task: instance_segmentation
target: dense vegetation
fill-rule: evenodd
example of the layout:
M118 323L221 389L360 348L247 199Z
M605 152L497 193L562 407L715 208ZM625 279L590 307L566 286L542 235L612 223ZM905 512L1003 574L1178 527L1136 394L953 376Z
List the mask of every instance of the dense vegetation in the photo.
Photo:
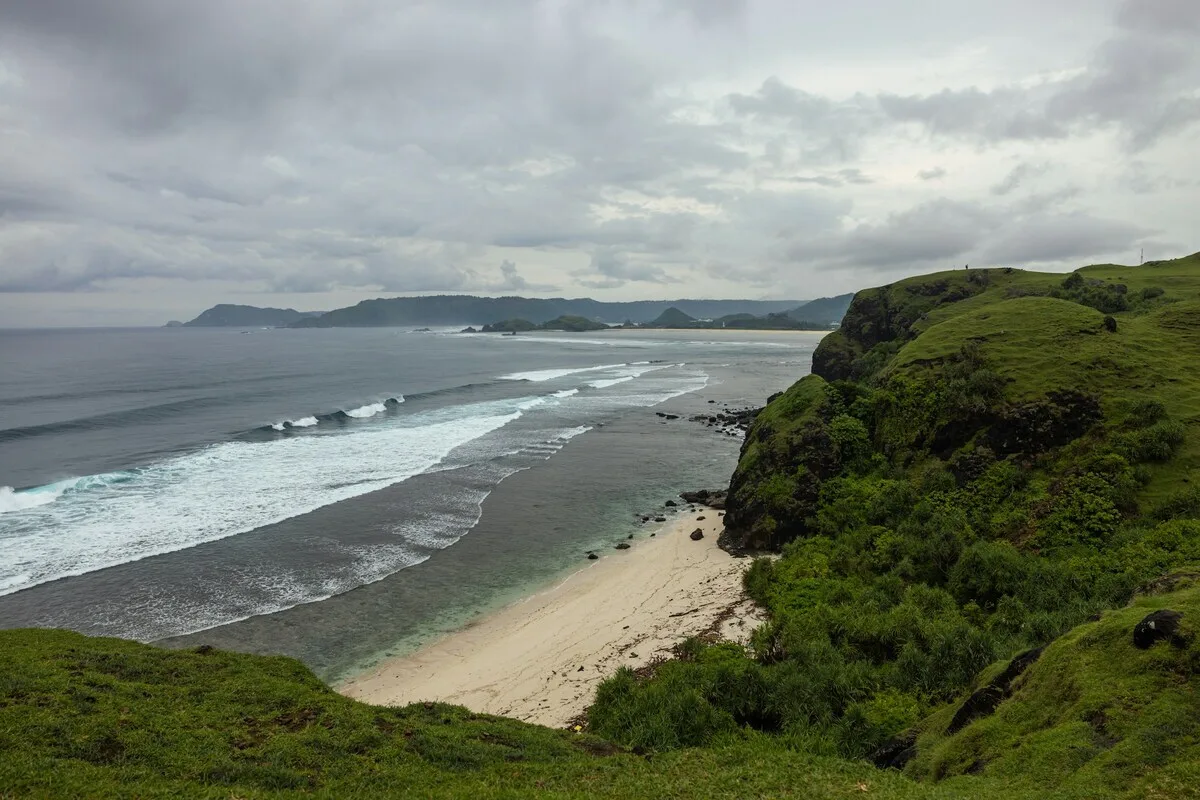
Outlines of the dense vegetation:
M976 798L1200 797L1200 489L1191 482L1200 446L1200 256L1137 268L1100 265L1068 276L1001 270L942 273L858 293L839 331L824 338L812 374L769 402L746 439L727 500L728 548L778 551L752 562L745 588L770 614L748 647L693 638L678 648L678 658L637 674L625 669L601 685L585 731L555 731L430 703L385 710L333 694L296 661L210 651L168 652L137 644L50 631L0 631L0 796L111 796L780 797ZM1131 633L1148 612L1181 611L1182 625L1167 641L1138 648Z
M1176 569L1200 568L1200 488L1189 483L1200 440L1194 428L1200 406L1200 257L1139 267L1092 267L1065 277L1004 270L943 273L859 293L839 331L822 342L811 374L767 405L747 437L728 500L729 547L779 549L779 558L759 558L746 577L746 588L771 614L748 648L691 641L647 680L625 671L603 684L591 714L592 730L625 745L657 750L703 745L734 730L769 732L802 752L864 758L901 733L921 734L906 769L915 777L938 778L958 772L1005 774L1012 744L1033 747L1000 720L1021 715L1011 710L956 734L971 739L970 758L939 742L964 694L1018 653L1055 642L1029 674L1032 685L1053 655L1079 678L1055 689L1022 689L1027 703L1040 690L1058 705L1020 713L1053 717L1029 759L1065 759L1083 775L1107 747L1077 745L1084 717L1059 717L1077 692L1093 696L1085 713L1125 719L1126 731L1114 734L1126 761L1110 787L1121 791L1156 765L1200 765L1200 726L1193 695L1200 683L1195 655L1129 663L1131 612L1119 612L1125 633L1106 627L1093 671L1062 651L1086 640L1085 621L1128 603L1138 590ZM1183 688L1163 723L1125 718L1129 711L1159 698L1124 696L1138 685Z

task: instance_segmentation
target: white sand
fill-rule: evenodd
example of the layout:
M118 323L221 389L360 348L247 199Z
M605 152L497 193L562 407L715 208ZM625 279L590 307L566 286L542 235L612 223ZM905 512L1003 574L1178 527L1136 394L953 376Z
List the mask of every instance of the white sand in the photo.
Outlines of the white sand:
M746 638L757 622L753 605L742 594L741 577L751 560L733 558L715 546L723 522L716 511L705 509L684 514L648 539L649 529L629 551L608 551L557 586L505 608L410 655L393 659L337 688L343 694L374 704L395 705L434 700L466 706L474 711L502 715L550 726L564 726L590 705L597 684L622 665L638 668L669 654L670 648L685 638L709 629L721 618L720 631L728 638ZM688 535L699 526L705 534L701 541L692 541Z

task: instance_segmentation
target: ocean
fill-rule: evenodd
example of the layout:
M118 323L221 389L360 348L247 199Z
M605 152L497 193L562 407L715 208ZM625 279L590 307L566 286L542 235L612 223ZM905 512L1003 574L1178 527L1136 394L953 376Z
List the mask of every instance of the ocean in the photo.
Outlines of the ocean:
M688 418L722 409L756 406L806 373L820 334L710 331L632 331L504 336L392 329L128 329L0 331L0 627L56 627L177 646L200 644L298 657L329 682L342 679L586 566L586 551L610 552L617 541L648 536L654 526L640 521L682 490L724 486L735 464L741 439Z

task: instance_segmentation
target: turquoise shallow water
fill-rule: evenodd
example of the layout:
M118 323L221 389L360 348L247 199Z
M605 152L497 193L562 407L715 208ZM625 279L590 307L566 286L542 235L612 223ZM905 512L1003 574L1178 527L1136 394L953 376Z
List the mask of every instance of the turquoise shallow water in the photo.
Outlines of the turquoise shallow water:
M295 654L331 681L457 625L578 567L587 549L608 547L629 534L646 535L634 514L656 510L679 490L726 483L741 443L685 418L723 406L756 405L806 372L818 335L649 332L510 338L333 330L269 331L234 346L232 332L120 332L101 350L47 334L51 343L22 339L26 347L64 350L45 360L56 368L73 367L61 381L38 372L28 356L0 382L0 410L34 409L4 416L0 433L0 474L21 506L0 513L0 626L48 625L170 643L206 642L250 651ZM13 361L13 343L0 339L0 357ZM682 416L665 422L656 411Z

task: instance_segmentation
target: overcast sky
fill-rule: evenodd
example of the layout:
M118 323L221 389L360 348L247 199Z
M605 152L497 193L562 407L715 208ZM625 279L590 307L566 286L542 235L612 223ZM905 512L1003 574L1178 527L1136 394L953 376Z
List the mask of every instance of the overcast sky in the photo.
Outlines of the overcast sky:
M1010 265L1059 270L1097 261L1128 262L1193 253L1200 192L1200 1L1179 0L508 0L0 0L0 326L158 324L224 301L322 310L397 292L591 296L601 299L703 297L810 298L876 285L908 274L963 265Z

